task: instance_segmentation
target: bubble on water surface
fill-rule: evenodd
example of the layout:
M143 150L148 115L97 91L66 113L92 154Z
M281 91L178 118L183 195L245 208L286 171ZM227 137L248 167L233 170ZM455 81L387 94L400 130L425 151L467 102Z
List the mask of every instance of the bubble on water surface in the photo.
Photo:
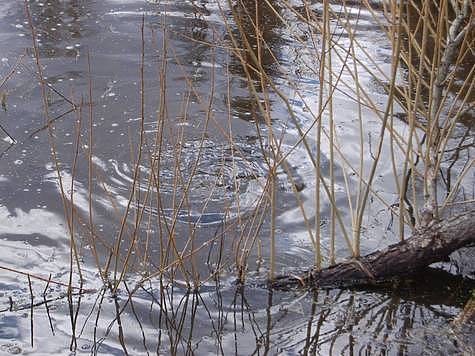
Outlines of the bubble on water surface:
M3 344L0 346L0 350L12 355L17 355L22 353L22 349L18 345L11 343L6 343L8 344Z

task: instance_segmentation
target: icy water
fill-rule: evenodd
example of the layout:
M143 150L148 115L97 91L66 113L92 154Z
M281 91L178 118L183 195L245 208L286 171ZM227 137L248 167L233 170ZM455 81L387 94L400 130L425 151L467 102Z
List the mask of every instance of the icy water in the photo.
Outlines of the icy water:
M474 352L472 331L457 332L452 325L474 287L472 263L446 263L441 270L429 270L405 283L379 290L271 291L261 285L268 272L269 216L262 213L262 224L253 210L261 195L268 170L259 137L268 135L255 100L249 93L246 76L237 53L229 50L232 42L226 26L237 32L225 1L158 1L118 0L90 1L29 1L31 16L38 38L40 58L46 80L47 117L54 122L54 130L45 129L45 107L32 48L31 31L22 0L3 0L0 4L0 81L5 98L0 123L12 138L1 132L0 150L0 354L71 355L219 354L416 355L453 355ZM277 1L270 1L281 17L295 20L285 26L265 4L259 2L264 39L274 53L263 50L261 62L265 71L288 97L292 112L303 127L309 125L318 97L318 65L303 48L312 41L304 26L294 19L302 9L297 1L291 11ZM277 272L284 273L313 265L312 248L292 185L299 191L309 219L313 219L315 176L304 149L299 146L286 160L293 177L292 183L283 170L277 173ZM93 168L92 187L94 232L100 241L97 245L101 266L107 261L107 251L118 236L136 170L140 198L123 225L140 232L132 253L130 270L115 299L103 291L89 237L89 162ZM158 238L172 221L178 249L200 248L189 268L204 281L198 292L190 293L179 274L136 284L165 263ZM358 105L344 92L336 92L334 99L336 127L345 144L341 146L347 158L357 161L359 133L354 124ZM387 209L375 200L370 205L362 249L368 252L396 241L395 223ZM358 13L358 38L381 68L390 68L390 48L367 12ZM284 103L272 92L266 103L285 150L297 142L297 130ZM70 267L70 228L65 217L72 215L86 293L68 300L67 289ZM389 159L379 168L377 182L379 195L390 201L396 197ZM237 287L233 251L250 249L247 284ZM362 73L361 77L376 102L385 105L385 92ZM336 166L336 204L346 204L343 171ZM328 248L330 206L322 203L323 247ZM379 122L374 113L363 108L369 137L377 135ZM161 201L155 201L148 188L150 176L159 177ZM136 160L142 122L146 150L139 165ZM322 172L329 178L328 148L322 147ZM348 254L342 238L336 245L338 255ZM125 256L131 241L124 237L120 249ZM184 204L178 204L191 174ZM219 266L219 278L206 278ZM51 147L56 149L58 165L52 160ZM253 12L257 3L242 1ZM92 152L88 128L93 127ZM351 77L343 73L342 78L351 83ZM72 285L80 285L76 273ZM252 24L244 23L245 28L252 32ZM31 290L26 273L31 273ZM406 123L395 121L403 130ZM135 291L130 299L126 289ZM462 272L465 278L450 273ZM260 79L251 71L252 80ZM141 215L142 225L135 223Z

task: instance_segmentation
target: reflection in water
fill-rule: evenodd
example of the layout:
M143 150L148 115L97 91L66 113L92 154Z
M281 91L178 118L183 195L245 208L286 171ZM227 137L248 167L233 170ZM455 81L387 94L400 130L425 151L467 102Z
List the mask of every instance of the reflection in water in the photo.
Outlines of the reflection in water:
M247 94L236 93L231 99L233 109L236 116L243 120L250 121L262 120L264 114L259 110L254 91L260 94L261 105L269 105L268 94L268 82L267 77L274 79L279 75L278 61L281 57L281 49L285 42L281 33L283 24L280 18L281 8L277 1L242 0L235 2L232 11L235 26L229 35L233 37L229 44L244 50L236 50L230 61L229 67L230 73L239 78L246 78L239 83L242 88L249 89ZM253 85L253 89L250 89L249 85ZM267 112L270 107L266 107Z
M210 63L210 44L215 42L213 31L214 30L207 21L207 17L211 12L206 8L208 1L191 1L191 4L186 3L176 4L176 12L181 16L170 16L168 20L164 20L159 17L160 20L152 23L152 27L158 31L162 30L165 23L173 19L173 24L172 29L169 33L170 38L176 40L184 50L174 54L182 64L191 65L191 71L190 76L196 83L210 78L202 77L206 71L204 64L210 64L214 65L216 63ZM168 11L168 7L166 5L163 10L159 7L157 16L160 16L160 10Z
M62 223L62 219L54 213L41 209L32 209L27 212L17 209L11 213L4 206L0 205L0 234L17 235L23 235L38 234L49 237L54 241L60 241L65 239L67 235L65 229L58 226Z
M79 56L80 41L83 36L83 32L89 33L93 30L92 26L84 27L83 20L90 15L93 10L91 3L82 1L74 0L66 2L56 0L48 1L48 6L38 2L31 2L30 9L39 40L39 46L42 57L48 58L69 57L75 57Z
M238 48L242 48L247 49L238 57L234 57L231 61L230 68L230 72L246 79L246 75L243 69L243 65L245 65L250 76L255 82L257 91L263 91L259 86L261 81L264 76L261 71L262 68L266 75L272 77L278 74L277 61L281 56L281 47L285 42L281 34L283 24L280 18L282 10L277 1L273 0L269 1L241 0L236 2L233 8L233 18L236 26L232 33Z
M442 349L444 354L452 354L461 350L470 351L470 346L461 337L456 345L451 340L452 330L445 323L445 318L454 318L475 284L438 270L427 270L412 281L372 291L323 290L310 292L294 292L274 291L256 287L232 286L216 280L204 286L200 292L192 292L167 284L165 280L134 287L134 281L123 282L126 293L110 298L104 291L73 295L74 302L80 310L71 344L77 343L79 349L96 354L127 352L131 354L234 354L238 355L296 353L305 355L376 354L438 354ZM67 305L62 302L56 288L49 286L44 298L38 298L35 307L35 326L47 322L51 327L37 333L44 335L55 333L57 337L50 340L50 349L55 350L67 336L62 331L65 316L61 316ZM8 292L3 295L0 314L7 317L29 309L28 292L24 290L25 296ZM431 300L430 295L437 295L438 300ZM36 293L42 289L36 284Z

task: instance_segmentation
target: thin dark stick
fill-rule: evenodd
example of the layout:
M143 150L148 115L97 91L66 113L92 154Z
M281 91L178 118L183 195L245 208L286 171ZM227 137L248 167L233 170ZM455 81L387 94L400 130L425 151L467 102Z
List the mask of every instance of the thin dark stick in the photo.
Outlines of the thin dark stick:
M48 306L48 302L46 298L48 288L50 284L51 278L51 273L49 276L49 279L47 283L43 292L43 299L46 310L47 315L49 322L49 323L53 336L55 335L54 328L52 322L51 316L50 315L50 311Z
M29 135L29 138L31 138L36 134L44 130L49 128L51 124L69 114L74 111L75 111L75 108L73 108L69 110L49 120L48 121L45 125L37 129Z
M34 297L32 289L32 285L30 275L28 275L28 280L30 295L31 300L30 309L30 335L31 345L32 349L34 345L34 322L33 318L34 306Z

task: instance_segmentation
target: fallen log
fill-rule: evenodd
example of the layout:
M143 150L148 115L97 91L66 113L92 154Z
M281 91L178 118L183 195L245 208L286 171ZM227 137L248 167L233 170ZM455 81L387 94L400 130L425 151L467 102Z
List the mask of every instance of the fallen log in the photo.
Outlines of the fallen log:
M384 249L361 257L344 261L318 271L314 270L307 271L297 275L278 276L270 285L275 288L289 288L298 286L322 288L323 287L347 287L381 283L395 278L413 273L434 263L446 260L451 253L463 247L475 245L475 209L460 215L429 224L426 228L417 230L412 236L404 241L391 245Z

